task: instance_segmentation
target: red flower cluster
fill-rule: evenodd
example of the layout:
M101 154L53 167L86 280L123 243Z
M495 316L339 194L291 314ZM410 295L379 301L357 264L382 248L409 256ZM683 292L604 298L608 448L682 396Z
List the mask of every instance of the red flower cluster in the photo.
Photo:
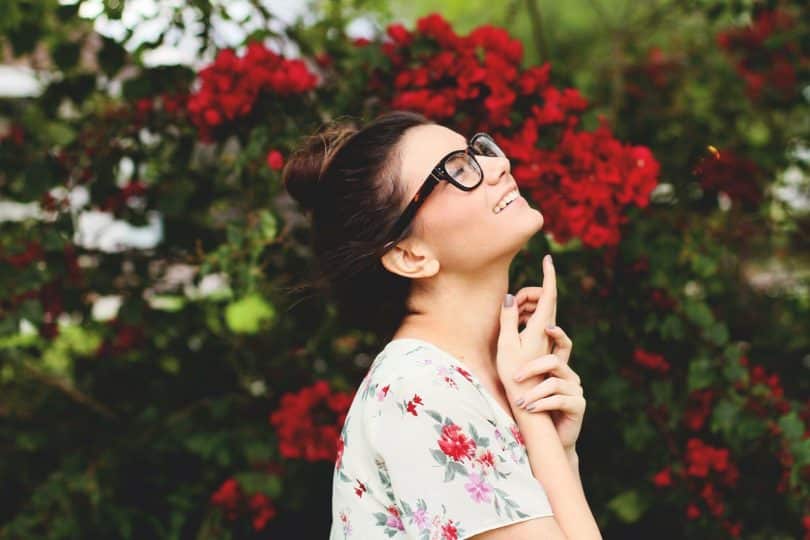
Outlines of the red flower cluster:
M717 34L716 41L735 61L735 68L746 84L746 91L750 99L757 101L766 96L772 97L778 101L790 100L797 96L799 89L796 69L807 69L810 58L802 49L797 39L781 39L795 28L796 22L789 13L778 9L760 9L755 15L751 26L728 29Z
M647 206L650 194L656 186L660 165L647 147L624 145L614 138L604 120L600 117L600 127L594 132L565 130L556 148L549 150L534 148L540 123L536 118L528 118L517 138L503 143L507 155L514 156L521 162L513 168L513 173L518 182L530 189L533 198L539 205L557 242L566 242L576 236L588 247L613 246L620 242L620 226L629 219L622 213L630 203L642 208Z
M738 471L734 465L729 462L729 454L728 449L715 448L706 444L698 438L693 437L688 440L685 458L685 462L687 466L686 473L691 476L702 478L707 478L711 469L724 474L723 479L724 483L730 486L735 485L739 477Z
M459 37L441 15L435 13L417 20L417 33L412 34L400 24L389 25L386 32L393 41L383 44L383 51L394 65L393 84L396 91L391 102L391 108L417 110L434 119L448 119L453 117L457 109L466 106L473 101L482 103L490 126L508 126L512 124L509 114L518 95L512 88L525 86L519 82L519 65L523 54L521 41L511 38L504 29L486 25L476 28L467 36ZM430 43L437 46L433 54L416 56L412 47L416 41L422 44ZM410 60L416 60L410 67Z
M666 360L663 355L650 352L640 348L636 348L634 351L634 361L638 364L655 371L659 371L665 374L670 369L670 365Z
M201 140L205 142L213 142L213 132L217 127L241 117L247 116L262 93L269 91L281 96L305 92L315 87L318 81L316 75L310 71L305 63L299 59L288 60L265 47L261 42L253 41L247 45L246 55L238 58L232 49L224 49L219 52L213 64L205 67L199 73L201 87L189 97L187 108L192 121L198 127Z
M476 443L464 433L460 426L451 423L443 426L438 444L441 450L449 457L456 461L461 461L465 459L471 459L475 456Z
M600 129L593 133L575 131L588 103L575 88L559 89L549 84L550 64L525 69L521 67L522 45L503 29L487 25L476 28L468 36L458 36L442 16L434 13L418 20L414 33L397 24L387 27L389 40L381 47L393 65L390 73L375 72L371 84L383 92L393 87L390 106L397 109L416 110L437 121L449 120L461 131L489 131L513 162L512 172L519 184L529 190L546 217L547 228L560 243L577 236L590 247L618 244L620 237L618 227L628 219L622 214L628 204L645 207L657 182L659 164L646 147L622 145L614 138L602 117ZM524 119L515 111L529 111Z
M260 531L266 527L267 522L275 517L277 512L272 500L262 492L256 492L249 497L243 493L239 484L234 478L229 478L223 482L216 492L211 495L210 502L224 510L226 518L234 521L241 513L249 513L252 517L253 530Z
M763 181L763 175L761 169L751 160L727 150L721 150L716 154L706 155L699 160L693 171L698 178L703 188L708 191L721 191L727 194L734 201L756 205L760 203L763 197L762 185Z
M659 46L654 46L648 49L646 57L641 63L628 65L624 72L625 90L630 98L645 98L652 92L658 93L671 87L677 80L683 62L667 54Z
M281 455L288 458L302 458L308 461L325 460L336 461L340 431L353 398L351 394L343 392L331 392L327 381L319 380L312 385L301 389L298 393L287 393L282 396L280 408L270 414L269 420L276 430L279 441L279 447ZM323 412L327 413L326 423L315 421L320 420Z

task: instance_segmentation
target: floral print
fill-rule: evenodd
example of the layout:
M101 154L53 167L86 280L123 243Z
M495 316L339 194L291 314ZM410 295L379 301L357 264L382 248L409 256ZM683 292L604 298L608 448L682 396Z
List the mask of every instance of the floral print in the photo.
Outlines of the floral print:
M508 524L553 514L544 489L532 474L521 434L513 419L476 379L456 358L428 342L413 338L403 338L390 341L375 359L355 396L341 431L333 479L332 525L330 540L389 538L431 540L461 539Z

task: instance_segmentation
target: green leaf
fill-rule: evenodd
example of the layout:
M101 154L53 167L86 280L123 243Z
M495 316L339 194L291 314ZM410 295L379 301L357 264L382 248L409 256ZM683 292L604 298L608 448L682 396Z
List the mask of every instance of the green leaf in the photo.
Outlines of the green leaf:
M790 411L790 412L780 417L778 421L779 426L788 441L799 441L804 433L805 427L803 422L796 411Z
M705 302L691 300L684 302L684 311L690 321L699 326L704 328L713 323L714 317L709 307Z
M618 517L623 521L627 523L633 523L638 521L648 507L650 498L643 497L635 490L630 490L616 496L608 502L608 507L615 512Z
M225 314L226 322L231 331L238 333L243 333L252 334L257 332L265 320L273 321L275 318L275 311L272 305L268 303L259 295L254 293L230 303L226 308Z
M690 392L708 387L712 385L716 377L713 364L708 359L704 358L700 358L691 361L688 368L687 379L687 390Z

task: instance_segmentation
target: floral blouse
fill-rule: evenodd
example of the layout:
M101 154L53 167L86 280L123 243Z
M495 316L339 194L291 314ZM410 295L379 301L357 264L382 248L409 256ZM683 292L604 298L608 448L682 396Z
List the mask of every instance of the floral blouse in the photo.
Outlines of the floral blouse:
M532 473L523 440L514 420L458 359L429 342L414 338L399 338L390 341L374 360L353 399L340 434L333 478L331 540L416 539L425 540L464 539L487 530L539 517L554 515L545 491Z

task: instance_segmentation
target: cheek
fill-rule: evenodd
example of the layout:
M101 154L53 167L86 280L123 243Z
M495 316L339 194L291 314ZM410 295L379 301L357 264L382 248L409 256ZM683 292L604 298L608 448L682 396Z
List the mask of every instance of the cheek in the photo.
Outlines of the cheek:
M482 201L471 198L467 200L453 200L442 206L431 208L428 226L431 234L440 240L441 245L445 246L451 251L458 246L469 247L468 244L491 234L494 217Z

